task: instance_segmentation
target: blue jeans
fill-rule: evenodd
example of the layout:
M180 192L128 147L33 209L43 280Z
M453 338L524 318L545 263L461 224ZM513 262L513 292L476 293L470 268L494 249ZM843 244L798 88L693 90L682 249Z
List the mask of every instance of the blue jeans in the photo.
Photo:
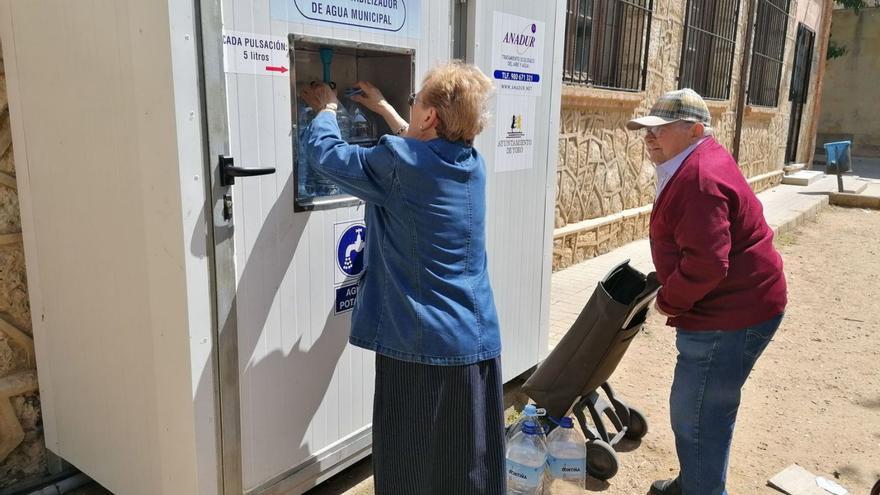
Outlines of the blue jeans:
M683 495L728 495L725 486L729 452L742 388L755 363L770 341L783 319L782 315L750 327L733 331L689 331L678 328L676 345L679 352L670 397L670 414L680 466L679 479Z

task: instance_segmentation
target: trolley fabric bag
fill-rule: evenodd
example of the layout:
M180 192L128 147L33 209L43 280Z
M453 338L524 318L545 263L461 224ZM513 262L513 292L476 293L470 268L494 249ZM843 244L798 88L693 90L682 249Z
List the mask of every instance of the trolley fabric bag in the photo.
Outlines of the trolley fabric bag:
M574 323L558 344L522 386L523 391L539 405L547 410L548 416L558 418L564 416L577 400L597 389L600 385L608 380L622 358L632 340L644 325L650 304L661 287L653 271L647 276L629 265L628 259L610 271L597 287Z

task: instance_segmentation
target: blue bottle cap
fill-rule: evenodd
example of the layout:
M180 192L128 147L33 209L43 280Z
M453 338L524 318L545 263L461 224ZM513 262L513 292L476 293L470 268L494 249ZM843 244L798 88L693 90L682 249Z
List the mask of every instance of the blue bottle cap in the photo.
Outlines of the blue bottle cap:
M523 423L522 428L522 432L528 435L535 435L543 433L543 429L537 424L533 421L528 420Z
M524 415L529 416L536 416L537 414L537 409L536 405L532 404L529 404L524 407L523 411Z
M559 423L558 423L560 427L570 429L574 427L574 424L572 418L567 416L560 419Z

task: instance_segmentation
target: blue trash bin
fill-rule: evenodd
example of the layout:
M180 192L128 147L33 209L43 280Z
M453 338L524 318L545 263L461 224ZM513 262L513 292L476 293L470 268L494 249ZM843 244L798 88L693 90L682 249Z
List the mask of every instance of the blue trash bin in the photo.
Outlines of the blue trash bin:
M836 174L839 168L841 173L847 172L851 172L851 141L841 141L837 142L825 143L824 147L826 151L826 173L832 174Z

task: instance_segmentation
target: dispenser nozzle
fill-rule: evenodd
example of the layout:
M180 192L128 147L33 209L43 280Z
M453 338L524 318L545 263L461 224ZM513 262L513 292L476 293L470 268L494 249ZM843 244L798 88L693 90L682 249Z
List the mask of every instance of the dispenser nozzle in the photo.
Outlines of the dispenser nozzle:
M330 67L332 62L333 56L333 49L331 48L325 47L320 49L320 57L322 61L323 65L323 82L329 84L331 80L330 77Z

